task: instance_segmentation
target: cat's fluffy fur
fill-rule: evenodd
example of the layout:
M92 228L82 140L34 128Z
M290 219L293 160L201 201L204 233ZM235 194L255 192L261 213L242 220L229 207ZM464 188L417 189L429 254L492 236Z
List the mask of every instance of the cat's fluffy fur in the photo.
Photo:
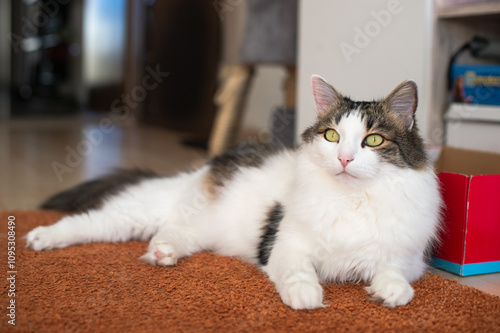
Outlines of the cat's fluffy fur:
M78 191L63 193L48 201L46 207L67 209L68 203L90 191L102 201L78 208L86 212L66 217L52 226L35 228L27 236L27 245L35 250L48 250L80 243L128 241L132 239L151 240L148 251L142 258L147 263L162 266L175 265L179 259L199 251L209 250L223 255L236 256L261 267L269 276L285 303L295 309L311 309L324 306L320 281L364 281L370 286L365 289L375 299L389 307L408 304L414 293L410 283L421 277L425 270L425 251L435 239L438 228L441 200L433 168L427 160L414 120L417 103L417 92L415 82L405 81L383 100L376 102L355 102L343 96L318 76L313 76L312 83L318 115L317 122L303 133L304 144L295 149L274 150L260 147L241 147L214 159L198 170L169 178L138 174L139 180L135 181L124 176L128 185L103 197L83 187ZM369 134L379 134L384 140L379 146L371 147L366 141ZM327 141L324 133L333 128L340 138L337 142Z

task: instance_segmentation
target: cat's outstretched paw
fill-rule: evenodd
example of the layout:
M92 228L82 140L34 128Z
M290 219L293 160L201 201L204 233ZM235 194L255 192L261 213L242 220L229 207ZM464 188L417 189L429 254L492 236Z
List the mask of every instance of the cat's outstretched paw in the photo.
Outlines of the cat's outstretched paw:
M396 280L389 280L382 279L377 281L373 282L371 286L365 288L366 291L371 295L374 300L379 302L385 306L390 307L405 305L409 303L413 297L414 293L413 289L408 282L404 281Z
M281 297L284 303L296 310L303 309L313 309L325 307L322 302L323 294L322 288L319 283L315 282L307 281L298 281L291 283L287 284L283 289L281 293Z
M156 266L156 265L161 266L172 266L177 264L178 258L177 252L173 246L168 244L155 244L151 246L148 252L139 259L151 265Z
M45 250L49 250L57 248L62 248L68 245L62 241L61 237L58 237L54 231L52 226L41 226L34 229L28 233L25 237L27 244L26 246L34 250L38 251Z

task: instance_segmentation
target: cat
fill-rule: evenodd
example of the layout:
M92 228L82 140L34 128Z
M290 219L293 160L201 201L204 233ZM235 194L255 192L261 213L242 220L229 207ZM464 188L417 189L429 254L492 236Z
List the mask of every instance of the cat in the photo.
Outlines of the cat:
M125 242L131 240L150 240L148 251L140 258L151 265L172 266L180 259L200 251L211 251L223 255L238 257L261 268L273 282L283 302L294 309L312 309L324 307L322 281L366 282L366 290L372 299L390 307L408 304L415 294L411 284L425 274L428 249L436 240L440 225L441 200L438 182L432 165L429 161L415 122L417 103L417 85L411 80L403 82L381 101L357 102L342 95L321 77L315 75L310 79L317 113L316 122L302 134L303 143L295 148L274 149L266 146L240 146L212 159L199 169L169 178L138 170L122 171L81 185L52 197L42 207L46 209L57 209L75 213L50 226L37 227L27 234L27 246L34 250L47 250L91 242Z

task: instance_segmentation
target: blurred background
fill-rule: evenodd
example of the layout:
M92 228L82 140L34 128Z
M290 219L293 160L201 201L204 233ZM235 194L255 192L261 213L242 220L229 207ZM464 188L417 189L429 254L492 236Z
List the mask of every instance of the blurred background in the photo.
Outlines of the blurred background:
M47 195L118 167L145 167L169 174L194 167L207 158L243 141L267 142L277 146L289 146L300 142L300 133L316 119L309 81L311 74L320 74L343 93L359 100L382 99L403 80L414 79L419 87L419 105L417 119L421 133L430 149L443 144L498 153L499 116L498 108L489 107L483 112L481 107L450 109L450 64L489 64L499 64L494 45L500 38L500 2L488 0L377 0L360 2L319 0L33 0L1 0L0 5L0 196L0 209L33 209ZM483 38L480 44L471 43L475 36Z
M2 28L2 113L3 119L27 116L35 118L61 117L92 112L109 112L124 107L131 112L128 122L151 124L191 133L200 144L209 137L215 113L214 96L216 90L219 70L223 65L238 64L242 37L245 26L245 14L246 4L242 1L183 1L71 0L5 1L1 1ZM279 64L263 62L255 76L251 97L248 101L250 111L245 113L244 128L252 130L267 126L268 111L281 101L281 81L284 71ZM145 94L141 88L144 76L149 74L148 69L168 74L170 76ZM295 16L292 29L296 28L296 2L292 2Z

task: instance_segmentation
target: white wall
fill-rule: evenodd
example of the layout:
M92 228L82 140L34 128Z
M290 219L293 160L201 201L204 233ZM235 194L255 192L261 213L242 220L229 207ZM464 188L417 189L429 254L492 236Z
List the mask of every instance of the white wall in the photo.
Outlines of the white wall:
M419 106L416 118L423 136L427 131L427 114L429 110L429 98L427 93L430 49L431 0L382 0L362 1L340 0L301 0L299 13L298 115L297 128L298 139L304 129L315 120L314 105L309 79L312 74L320 74L341 92L356 100L369 100L382 98L392 91L399 83L407 79L415 79L419 88Z

